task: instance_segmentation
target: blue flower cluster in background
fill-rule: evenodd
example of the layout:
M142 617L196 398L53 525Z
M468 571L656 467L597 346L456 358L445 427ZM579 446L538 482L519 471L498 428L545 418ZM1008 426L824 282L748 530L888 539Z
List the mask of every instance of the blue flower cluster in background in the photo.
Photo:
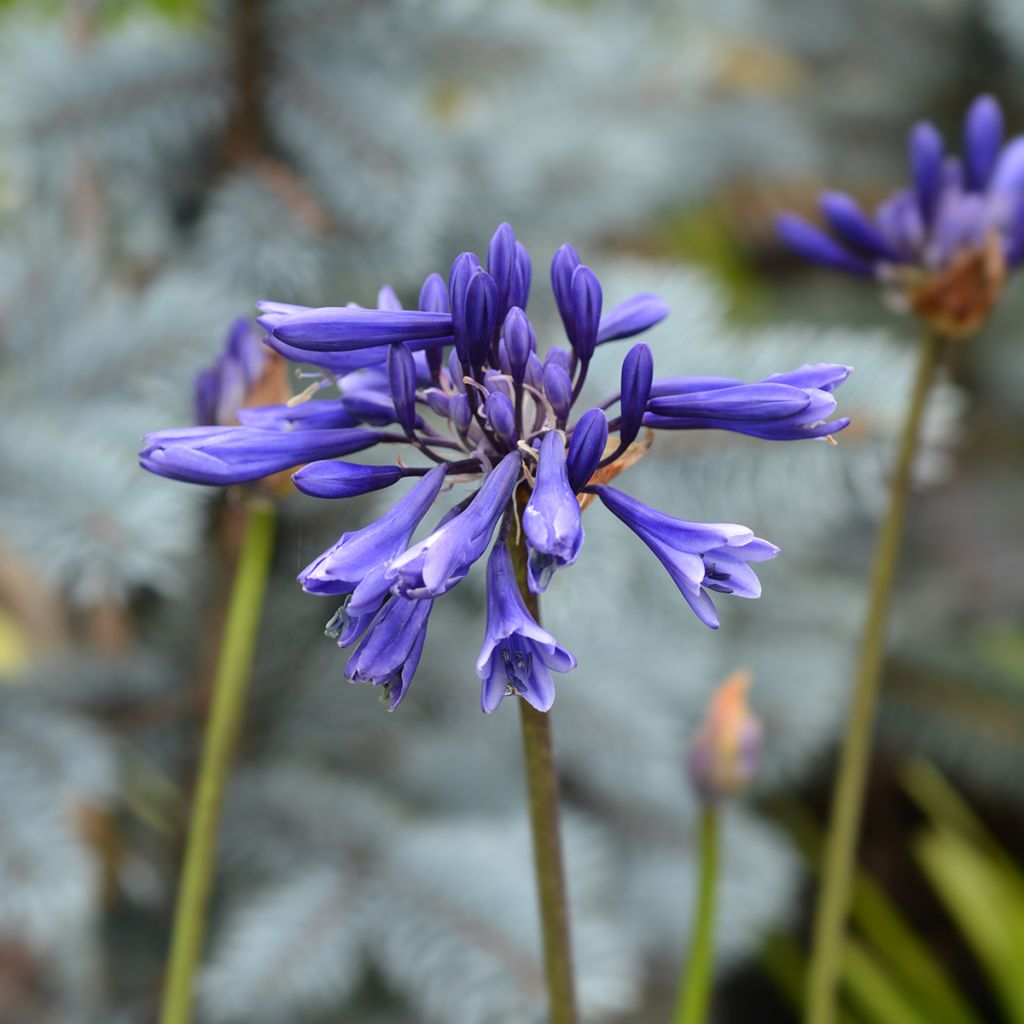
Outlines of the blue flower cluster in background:
M447 283L436 273L425 279L416 310L404 310L391 288L381 289L376 310L354 305L310 309L268 301L260 304L266 344L282 356L318 367L320 374L301 398L332 391L333 397L238 410L238 425L175 429L146 436L142 466L172 479L207 484L245 484L300 465L292 480L301 491L318 497L345 498L389 487L406 477L417 479L414 487L374 524L344 535L300 573L299 582L311 593L345 598L328 629L342 647L359 642L346 668L349 679L383 686L393 710L403 698L420 659L432 603L457 585L498 536L487 565L487 633L478 664L484 711L494 711L506 695L518 694L539 710L549 709L555 697L550 673L570 671L576 661L536 621L519 591L509 549L523 531L529 592L543 593L555 572L575 562L583 545L582 495L594 495L655 553L694 612L709 627L719 626L712 593L758 598L761 586L749 564L774 557L779 550L740 524L690 522L654 510L608 485L642 429L721 429L773 440L821 439L846 427L848 419L830 419L837 405L832 392L850 370L834 363L806 366L753 383L718 377L655 378L651 349L639 341L622 358L620 391L573 419L597 347L642 333L668 315L667 305L653 294L639 294L605 312L600 281L569 244L557 249L551 264L551 284L569 347L552 346L541 358L535 331L525 312L531 284L531 259L506 223L490 239L485 267L474 253L463 253L453 262ZM339 460L355 452L397 444L419 451L428 465L363 465ZM447 512L429 535L413 544L413 534L443 489L467 485L475 488ZM234 374L220 373L226 391L235 385ZM228 343L233 352L240 329L236 324ZM204 374L200 384L205 397L212 379Z
M1017 136L1004 145L1004 118L995 98L983 94L972 103L964 120L962 157L947 154L941 134L931 122L917 122L908 135L908 157L911 183L885 199L869 217L849 194L830 191L821 195L820 206L831 236L796 214L782 214L777 222L780 235L791 248L812 263L875 279L886 285L897 306L912 309L949 337L973 334L991 311L1009 272L1024 260L1024 136Z

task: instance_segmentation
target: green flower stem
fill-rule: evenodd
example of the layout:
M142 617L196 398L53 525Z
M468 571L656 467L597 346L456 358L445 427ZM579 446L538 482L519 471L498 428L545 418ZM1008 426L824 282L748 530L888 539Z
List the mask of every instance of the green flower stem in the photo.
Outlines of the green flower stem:
M189 1024L193 1011L195 970L201 956L223 796L244 715L251 665L273 550L276 511L268 500L254 501L248 512L226 620L205 732L203 749L176 909L169 962L160 1020L162 1024Z
M705 1024L709 1005L713 972L716 895L720 862L719 849L719 825L717 808L709 802L703 809L700 822L700 851L697 901L690 946L674 1015L674 1024Z
M911 484L911 472L927 397L943 345L942 336L929 332L922 339L913 391L903 427L895 469L890 486L889 505L878 541L872 568L867 619L862 637L855 687L842 748L825 847L822 882L816 914L806 1004L807 1024L835 1024L838 980L842 966L846 923L851 899L858 833L860 828L873 729L885 647L887 619Z
M575 993L569 922L569 908L561 845L558 779L555 764L549 714L537 710L520 698L525 773L529 804L536 879L542 931L543 957L548 992L550 1024L575 1024L578 1018ZM539 601L527 586L527 555L524 542L521 538L511 549L520 591L532 615L539 622Z

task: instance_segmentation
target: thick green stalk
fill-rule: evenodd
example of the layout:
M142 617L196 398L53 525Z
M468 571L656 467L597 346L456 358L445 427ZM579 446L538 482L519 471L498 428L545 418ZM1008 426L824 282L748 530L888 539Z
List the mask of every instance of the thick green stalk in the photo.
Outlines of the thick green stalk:
M835 1024L838 979L842 966L846 921L851 900L857 841L860 828L873 729L885 647L887 618L903 532L905 514L911 487L911 472L927 397L944 339L929 332L922 339L914 385L901 436L896 466L891 481L889 503L873 560L867 621L863 632L854 692L843 743L825 848L822 882L816 914L807 993L806 1016L807 1024Z
M674 1024L704 1024L708 1014L713 973L716 894L719 869L719 826L717 808L709 803L704 807L700 822L700 850L696 908L689 951L675 1010Z
M577 1014L570 935L568 898L563 863L560 825L558 780L555 763L549 714L539 711L520 698L525 773L529 804L536 879L542 932L543 956L549 1003L549 1024L576 1024ZM524 542L520 540L511 550L521 594L532 615L539 623L539 601L527 586L527 556Z
M187 846L177 901L169 962L160 1020L162 1024L188 1024L192 1017L195 971L201 956L223 796L244 714L250 671L273 548L275 517L274 505L260 500L249 508L226 621L205 732L201 763L192 809Z

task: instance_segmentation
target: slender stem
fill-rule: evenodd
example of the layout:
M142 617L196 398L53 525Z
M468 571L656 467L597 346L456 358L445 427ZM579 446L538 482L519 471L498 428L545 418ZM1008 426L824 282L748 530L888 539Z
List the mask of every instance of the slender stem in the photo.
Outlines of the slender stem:
M719 869L719 824L716 806L709 802L703 809L700 821L700 851L696 909L694 919L688 960L685 966L674 1017L674 1024L705 1024L709 1004L713 971L716 895Z
M843 948L871 748L872 732L884 654L888 612L903 532L903 526L911 485L911 472L926 400L943 344L941 336L928 332L921 341L916 377L900 440L897 460L890 486L889 506L879 537L872 567L867 618L861 643L855 687L842 748L824 854L822 881L816 914L807 991L806 1016L807 1024L833 1024L836 1018L837 985L842 966Z
M568 898L563 863L560 827L558 779L555 765L549 713L540 712L520 698L525 772L529 803L535 868L542 933L544 966L548 991L550 1024L576 1024L577 1017L570 936ZM523 540L511 548L521 593L532 615L539 623L539 601L527 586L527 555Z
M192 1017L195 971L201 956L215 856L222 800L244 714L251 664L273 548L275 512L271 503L261 500L250 507L233 585L206 727L197 787L193 803L187 846L176 906L170 957L160 1020L162 1024L188 1024Z

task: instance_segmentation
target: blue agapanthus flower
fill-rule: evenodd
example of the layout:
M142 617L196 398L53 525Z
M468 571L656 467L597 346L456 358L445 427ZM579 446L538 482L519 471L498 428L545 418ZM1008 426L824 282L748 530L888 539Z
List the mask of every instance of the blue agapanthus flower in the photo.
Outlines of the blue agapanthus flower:
M830 234L794 214L782 214L777 222L780 236L792 249L813 263L881 281L897 309L913 311L947 337L967 337L985 321L999 295L1009 272L1024 262L1024 135L1004 143L1004 120L998 101L985 94L973 102L965 118L961 156L947 154L940 132L928 122L920 122L911 129L908 142L910 185L893 193L869 216L852 197L840 192L825 192L819 203Z
M392 710L403 698L420 659L433 602L459 584L488 549L486 637L477 663L484 712L513 694L546 711L554 699L553 675L574 669L576 661L537 621L517 587L510 547L524 544L529 591L543 593L556 573L577 561L584 543L583 505L594 495L654 552L702 623L719 626L711 594L757 597L761 588L750 564L773 557L779 550L742 525L687 522L649 508L607 484L646 447L636 440L642 430L724 429L772 440L818 439L843 429L833 393L850 369L829 363L806 366L753 383L721 378L655 378L652 350L640 341L622 359L620 392L576 414L590 363L604 344L638 335L665 318L668 307L654 295L640 294L606 311L599 279L570 245L561 246L551 263L551 283L568 344L542 350L526 311L532 275L529 256L506 223L492 237L484 264L473 252L456 257L446 281L436 273L425 280L416 309L404 310L390 287L380 290L376 310L353 305L312 309L271 302L259 304L265 344L282 356L319 368L320 375L296 402L240 410L239 425L189 427L147 435L142 466L165 477L207 484L244 484L298 466L292 478L299 491L321 498L347 498L415 481L386 513L364 528L345 534L298 575L305 591L343 600L327 629L342 647L357 644L345 670L349 680L383 686ZM421 540L413 537L442 492L458 488L464 492ZM371 465L346 461L344 456L371 448L386 451L401 446L402 457Z

